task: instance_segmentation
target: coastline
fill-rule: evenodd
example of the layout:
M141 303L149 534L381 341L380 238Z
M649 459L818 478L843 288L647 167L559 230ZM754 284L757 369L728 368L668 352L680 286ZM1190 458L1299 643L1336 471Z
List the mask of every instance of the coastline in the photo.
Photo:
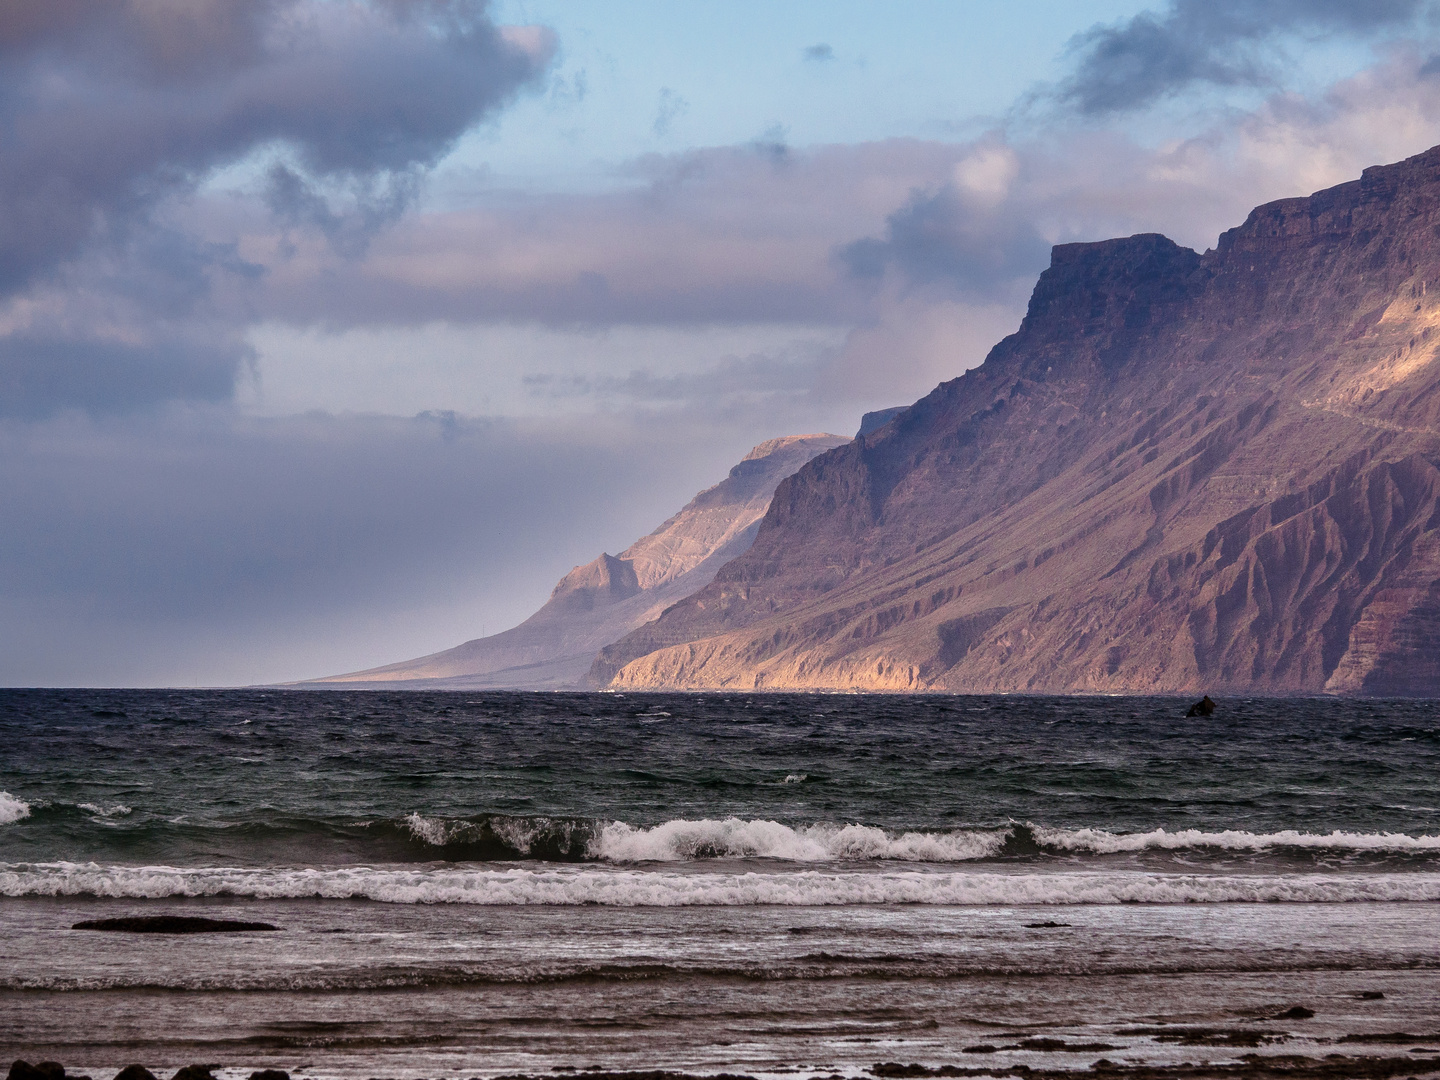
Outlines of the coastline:
M1402 1076L1418 1079L1440 1075L1440 1056L1430 1060L1405 1057L1329 1054L1323 1057L1250 1055L1231 1062L1194 1063L1184 1062L1171 1065L1122 1064L1101 1057L1087 1066L1068 1068L1039 1068L1021 1064L992 1068L952 1064L928 1066L917 1063L881 1062L859 1072L811 1072L806 1080L923 1080L927 1078L1018 1077L1027 1080L1072 1080L1081 1073L1119 1080L1382 1080ZM554 1080L559 1077L582 1077L586 1080L763 1080L786 1074L799 1075L807 1071L800 1068L772 1070L764 1073L697 1072L663 1069L613 1070L595 1066L583 1069L563 1068L546 1073L504 1073L491 1076L482 1071L452 1078L456 1080ZM328 1075L323 1068L298 1074L271 1068L247 1072L215 1065L194 1064L180 1067L170 1080L322 1080ZM7 1080L103 1080L55 1068L59 1063L45 1062L33 1066L21 1059L12 1063ZM133 1063L118 1071L114 1080L158 1080L152 1071ZM448 1077L405 1076L405 1080L452 1080Z

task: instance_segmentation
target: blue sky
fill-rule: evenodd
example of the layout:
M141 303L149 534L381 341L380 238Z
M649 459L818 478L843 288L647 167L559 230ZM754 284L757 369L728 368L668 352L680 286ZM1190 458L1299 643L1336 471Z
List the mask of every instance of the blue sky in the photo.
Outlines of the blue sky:
M853 432L863 411L908 402L975 363L1017 323L1051 244L1155 230L1202 249L1261 201L1313 191L1440 142L1436 15L1428 0L1164 0L1154 3L664 3L519 0L389 3L378 0L120 0L103 8L62 0L0 11L0 125L0 499L0 682L14 684L227 684L303 678L408 658L520 621L569 567L627 546L766 437L808 431Z
M616 181L620 166L644 155L778 138L797 146L870 142L903 137L943 140L972 138L998 125L1017 123L1016 107L1034 88L1062 80L1069 70L1074 38L1095 27L1117 25L1157 5L1089 0L1032 0L1022 3L975 0L712 2L505 0L492 8L499 23L544 25L556 31L559 46L547 85L462 140L451 164L487 170L491 181L583 188ZM1285 50L1286 88L1310 90L1361 68L1371 59L1370 42L1352 35L1336 35L1290 43ZM1126 120L1157 138L1171 137L1184 108ZM1224 95L1208 94L1204 106L1255 102L1263 92L1251 87L1229 87Z
M1027 4L917 0L913 2L675 3L510 0L495 7L497 21L552 26L560 40L552 90L528 98L463 143L456 159L487 163L498 177L532 179L543 184L590 184L617 164L647 154L781 137L797 145L867 142L897 137L939 139L972 136L997 122L1033 84L1058 77L1067 41L1079 30L1136 14L1144 4L1040 0Z

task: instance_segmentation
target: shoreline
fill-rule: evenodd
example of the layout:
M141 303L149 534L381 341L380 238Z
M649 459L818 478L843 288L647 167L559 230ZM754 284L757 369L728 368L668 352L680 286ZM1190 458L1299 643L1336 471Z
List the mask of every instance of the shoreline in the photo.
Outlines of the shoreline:
M1388 1080L1395 1077L1423 1079L1440 1075L1440 1052L1433 1058L1330 1054L1323 1056L1247 1054L1232 1062L1184 1062L1166 1065L1115 1062L1102 1057L1085 1066L1070 1068L1040 1068L1019 1064L995 1068L950 1064L929 1066L918 1063L880 1062L857 1071L828 1071L797 1066L744 1072L649 1069L613 1070L598 1066L585 1067L559 1066L546 1073L512 1072L488 1076L483 1071L450 1077L407 1077L403 1080L551 1080L575 1078L586 1080L760 1080L785 1074L812 1080L922 1080L929 1078L1023 1078L1027 1080L1071 1080L1084 1074L1116 1080ZM293 1073L278 1069L229 1069L217 1064L181 1066L169 1080L325 1080L334 1075L313 1067ZM109 1080L105 1077L69 1073L56 1062L31 1063L17 1058L10 1067L7 1080ZM143 1065L132 1064L117 1070L114 1080L162 1080ZM396 1080L374 1076L368 1080Z

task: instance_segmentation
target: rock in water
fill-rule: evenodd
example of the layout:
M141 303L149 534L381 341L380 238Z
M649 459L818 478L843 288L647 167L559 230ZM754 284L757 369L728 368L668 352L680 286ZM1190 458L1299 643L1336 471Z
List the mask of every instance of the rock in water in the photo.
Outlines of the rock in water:
M272 1069L256 1070L250 1074L249 1080L290 1080L290 1075L287 1071Z
M1187 717L1206 717L1211 716L1215 712L1216 706L1215 702L1206 695L1198 702L1192 704L1186 714Z
M172 1080L215 1080L210 1065L192 1064L181 1068L173 1075Z
M203 933L223 933L269 931L278 931L278 927L265 922L228 920L168 915L153 916L136 916L84 921L73 924L72 929L133 933L183 934Z
M123 1068L113 1080L159 1080L154 1074L142 1065L136 1064L130 1064Z
M1289 1019L1311 1019L1315 1015L1314 1011L1306 1007L1297 1005L1278 1014L1273 1018L1278 1020Z

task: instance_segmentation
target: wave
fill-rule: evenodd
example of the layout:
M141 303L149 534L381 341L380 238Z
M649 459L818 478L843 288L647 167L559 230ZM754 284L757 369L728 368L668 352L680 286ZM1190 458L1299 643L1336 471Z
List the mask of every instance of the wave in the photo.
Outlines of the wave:
M8 792L0 791L0 825L8 824L21 820L30 816L31 808L28 804L12 796Z
M1014 823L999 828L938 831L900 831L859 824L818 823L793 827L767 819L676 819L646 828L618 821L605 822L568 819L487 817L476 820L448 820L412 814L403 821L410 836L436 848L486 850L490 858L537 858L618 863L671 862L729 858L761 858L800 862L890 861L956 863L1007 857L1073 854L1106 855L1152 851L1235 852L1239 853L1440 854L1440 836L1332 831L1328 833L1177 830L1158 829L1130 834L1091 828L1066 829Z
M594 857L590 852L597 825L594 821L553 817L515 817L503 815L486 815L473 819L447 819L412 813L401 820L400 827L409 838L458 858L489 860L538 859L553 861L578 861ZM383 833L394 827L389 821L364 823L364 827L377 827Z
M1151 853L1221 859L1230 855L1313 866L1344 860L1377 867L1389 859L1417 869L1440 861L1440 836L1332 830L1328 832L1165 829L1121 832L1089 827L1059 828L1029 822L945 830L901 830L856 823L787 824L770 819L676 819L650 825L577 817L484 814L471 817L441 817L419 813L362 821L278 816L267 820L205 822L158 820L125 804L29 804L0 791L0 825L31 817L35 824L63 829L67 847L98 825L107 826L89 858L174 860L176 850L224 850L237 862L259 865L292 859L317 864L433 862L677 863L722 859L763 859L805 864L867 862L962 864L994 860L1035 862L1050 858L1141 856Z
M1427 835L1415 836L1399 833L1357 833L1337 830L1322 834L1286 830L1259 834L1241 830L1216 831L1182 830L1172 832L1162 829L1128 834L1088 828L1072 829L1054 829L1027 825L1036 842L1042 849L1097 854L1110 854L1151 850L1207 849L1246 852L1293 849L1350 853L1387 853L1440 852L1440 836Z
M142 899L225 896L264 899L364 899L397 904L547 905L600 905L626 907L907 904L963 906L1074 905L1270 902L1324 903L1440 900L1440 873L1252 874L1183 874L1124 871L1025 872L817 871L723 873L560 866L549 869L358 867L335 868L108 866L91 863L0 863L0 896L88 897Z
M917 862L962 862L993 857L1001 853L1010 838L1011 830L960 830L948 832L890 832L873 826L821 824L793 828L774 821L731 818L722 820L674 820L649 828L637 828L619 821L602 826L587 848L592 858L610 862L683 861L711 858L770 858L802 862L874 860L899 860Z

